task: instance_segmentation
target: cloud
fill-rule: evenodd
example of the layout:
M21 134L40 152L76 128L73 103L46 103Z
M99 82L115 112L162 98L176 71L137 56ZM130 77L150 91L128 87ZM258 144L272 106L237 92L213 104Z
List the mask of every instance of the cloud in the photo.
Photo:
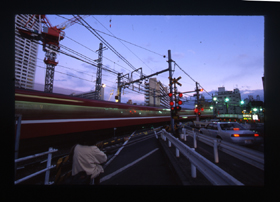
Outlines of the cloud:
M190 49L186 51L194 54L196 54L196 52L192 50L191 51Z
M144 59L144 62L149 64L150 63L159 63L157 62L159 61L154 58L150 56L148 56L148 57Z
M177 59L180 59L185 57L185 54L184 53L174 52L176 53L172 54L173 57Z

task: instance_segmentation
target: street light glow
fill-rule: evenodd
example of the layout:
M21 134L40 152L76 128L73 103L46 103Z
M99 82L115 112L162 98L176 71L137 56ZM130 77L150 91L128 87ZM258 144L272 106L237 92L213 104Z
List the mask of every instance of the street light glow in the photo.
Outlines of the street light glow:
M229 100L229 98L225 98L225 102L228 102Z
M213 97L213 100L216 101L217 99L217 97Z

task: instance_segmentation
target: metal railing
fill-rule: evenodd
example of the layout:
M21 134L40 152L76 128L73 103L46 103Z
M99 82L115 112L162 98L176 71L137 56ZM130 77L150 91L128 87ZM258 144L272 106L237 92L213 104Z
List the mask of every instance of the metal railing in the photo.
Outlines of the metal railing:
M219 163L218 150L220 150L224 152L256 167L262 170L264 170L264 154L261 152L257 151L237 145L219 140L217 138L213 138L199 133L194 131L195 130L190 130L186 129L186 131L189 135L193 137L194 144L194 148L197 148L197 140L198 140L204 143L213 147L214 153L215 163Z
M217 166L201 155L194 151L195 149L189 147L173 136L169 133L167 133L163 128L161 131L161 136L164 141L168 140L168 145L170 148L172 143L175 146L176 150L176 156L179 157L180 155L180 151L191 163L191 173L193 178L197 177L196 176L196 169L197 169L214 185L245 185L239 181Z
M59 150L55 149L54 149L51 147L50 146L49 151L33 155L17 159L15 159L15 163L21 162L26 160L34 158L48 154L47 165L48 166L44 169L32 174L20 179L15 181L14 183L16 184L20 183L24 181L40 174L44 172L46 172L45 177L44 185L50 185L54 183L49 181L50 170L55 167L57 166L55 165L51 165L52 156L53 155L51 154Z

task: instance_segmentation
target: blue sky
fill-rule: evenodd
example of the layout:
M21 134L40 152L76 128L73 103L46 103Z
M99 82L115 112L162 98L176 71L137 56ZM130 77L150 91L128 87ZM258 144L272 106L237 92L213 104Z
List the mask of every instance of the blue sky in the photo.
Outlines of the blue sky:
M84 18L93 28L117 37L151 51L145 50L101 33L100 35L136 68L142 67L145 75L153 73L168 68L167 57L163 59L162 55L166 55L171 49L171 57L181 68L204 87L210 94L215 92L220 87L224 86L226 90L232 90L238 86L243 100L250 95L259 95L263 101L263 87L261 78L264 72L264 16L126 16L94 15ZM55 70L88 80L86 81L56 72L54 84L54 92L59 88L66 88L72 91L87 91L95 89L96 68L67 56L59 54L57 59L59 63ZM93 59L99 58L95 51L99 48L100 41L82 25L75 24L65 30L66 36L93 50L92 51L66 38L59 43ZM109 49L103 52L103 64L125 74L133 70ZM105 92L105 101L109 98L110 90L114 89L114 96L116 92L116 83L117 77L109 72L103 71L102 83L107 85ZM180 91L190 91L195 89L195 83L176 66L173 77L182 77ZM122 96L124 103L129 99L139 103L144 101L144 96L133 91L125 90ZM35 83L44 83L45 69L37 68L35 78ZM53 26L67 21L56 15L46 15ZM42 61L44 54L40 45L39 47L37 65L46 67ZM163 84L168 85L168 72L156 76ZM61 15L67 18L72 18L72 15ZM209 94L203 93L207 99Z

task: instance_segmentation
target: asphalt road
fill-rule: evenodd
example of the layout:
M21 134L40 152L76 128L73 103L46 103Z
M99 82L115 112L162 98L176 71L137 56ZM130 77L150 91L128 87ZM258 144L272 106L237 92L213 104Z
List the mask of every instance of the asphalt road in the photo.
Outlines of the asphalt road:
M100 175L100 185L174 185L178 184L175 176L169 166L167 160L162 153L159 143L154 134L150 133L151 134L136 135L132 137L127 144L113 160L106 166L104 170L105 172Z

